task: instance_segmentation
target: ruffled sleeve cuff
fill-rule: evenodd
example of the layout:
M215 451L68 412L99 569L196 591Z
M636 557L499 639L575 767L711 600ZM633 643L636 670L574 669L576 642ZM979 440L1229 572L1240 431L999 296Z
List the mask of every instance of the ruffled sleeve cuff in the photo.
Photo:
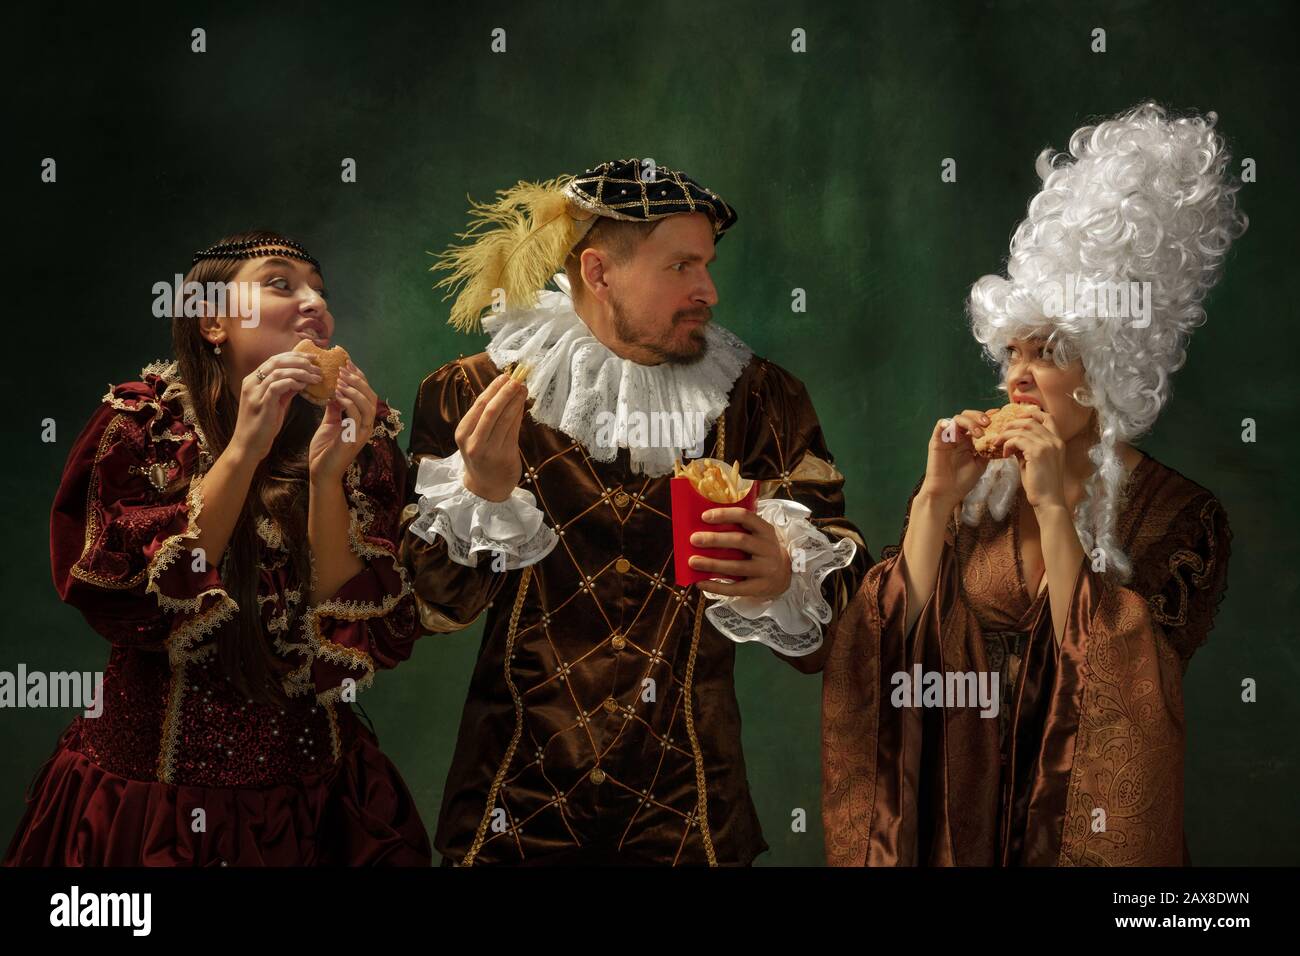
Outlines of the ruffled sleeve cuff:
M341 701L349 703L355 701L355 694L372 686L376 669L389 669L410 656L416 626L415 607L407 579L392 555L373 556L365 568L346 582L332 598L308 609L305 619L308 665L291 675L285 687L290 694L314 693L319 702Z
M239 607L225 590L217 566L209 561L210 556L194 554L193 541L199 537L197 522L203 506L201 474L191 480L183 509L174 508L170 527L159 532L152 545L146 548L146 594L152 594L163 612L173 616L166 643L169 659L173 665L206 657L216 649L210 638L221 625L234 617Z
M415 487L419 500L419 513L409 527L409 531L432 545L438 536L445 540L448 556L456 563L477 568L480 554L487 552L491 561L499 554L504 558L504 570L516 570L539 562L551 552L558 542L556 532L545 525L543 513L536 507L536 499L529 491L516 487L508 499L500 502L490 501L470 492L463 483L464 465L459 450L445 459L421 459Z
M719 632L739 643L758 641L787 656L799 657L814 653L823 643L823 626L831 621L833 610L821 591L822 582L833 572L850 566L856 552L856 544L846 537L833 542L809 520L812 512L805 506L788 499L762 499L757 504L757 515L773 526L779 540L791 558L793 571L790 586L784 594L768 600L744 596L723 596L705 609L706 617Z
M398 556L395 542L400 516L400 495L394 483L403 459L390 433L376 425L375 440L347 470L344 485L349 504L349 547L365 566L341 586L333 596L307 609L303 619L305 643L296 647L306 660L302 667L288 676L284 689L291 695L313 693L319 702L354 702L356 693L371 686L377 669L388 669L409 658L417 632L416 610L411 584Z

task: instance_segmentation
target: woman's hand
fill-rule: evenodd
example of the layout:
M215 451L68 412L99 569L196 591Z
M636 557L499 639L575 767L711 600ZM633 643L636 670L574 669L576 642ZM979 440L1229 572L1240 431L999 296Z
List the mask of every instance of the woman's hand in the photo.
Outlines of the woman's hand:
M269 358L256 370L244 378L241 385L237 419L230 446L236 453L254 463L260 462L268 454L283 423L288 404L299 391L321 380L320 372L304 354L284 351Z
M1058 646L1063 642L1073 594L1087 555L1078 537L1071 510L1067 505L1064 487L1065 465L1065 445L1050 414L1035 405L1026 405L1024 417L1013 419L997 442L1003 457L1015 456L1019 463L1021 484L1038 523L1054 632Z
M378 405L378 398L359 368L349 360L340 370L335 396L326 407L325 414L310 443L308 455L310 481L317 484L323 482L340 483L346 471L370 439ZM344 411L353 423L353 429L346 429L343 420Z
M1033 404L1025 404L1021 417L1012 420L994 443L1003 458L1015 456L1019 464L1021 483L1029 503L1036 511L1051 506L1067 507L1064 486L1065 464L1065 445L1050 414Z
M969 493L987 468L988 461L975 453L972 438L981 436L996 408L983 412L968 409L948 419L940 419L934 427L929 442L926 474L919 494L940 506L941 510L949 511Z
M469 492L491 501L503 501L510 497L523 474L519 446L519 437L528 391L522 383L513 381L508 374L502 373L483 391L463 417L456 429L455 439L465 467L463 482Z

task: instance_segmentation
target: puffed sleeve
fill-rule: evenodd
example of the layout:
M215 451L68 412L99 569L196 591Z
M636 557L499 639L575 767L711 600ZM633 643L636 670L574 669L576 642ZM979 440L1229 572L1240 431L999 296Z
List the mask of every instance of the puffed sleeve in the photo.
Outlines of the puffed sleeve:
M760 481L757 514L773 526L779 540L791 557L793 579L785 594L773 598L721 597L706 608L706 617L720 632L737 642L760 640L797 669L810 673L821 670L826 657L822 631L848 603L871 560L860 531L845 516L844 477L835 465L806 386L778 366L761 360L763 369L742 399L746 403L742 474ZM739 443L727 438L725 454L739 456Z
M508 571L534 564L551 552L559 539L547 525L532 493L518 487L505 502L490 502L466 490L463 480L464 468L455 440L455 429L475 399L474 389L458 361L443 366L425 379L417 396L409 451L412 479L411 502L405 511L401 558L411 573L421 628L430 633L454 632L470 625L499 592Z
M1183 811L1185 735L1183 677L1188 659L1207 637L1225 590L1231 533L1220 502L1206 493L1192 497L1165 527L1144 529L1154 544L1134 559L1134 579L1124 586L1085 563L1075 589L1062 642L1059 686L1074 688L1069 701L1076 717L1072 752L1062 784L1069 792L1060 841L1059 863L1079 865L1180 865L1184 862Z
M61 599L79 609L93 629L115 644L168 652L173 663L202 658L213 651L212 634L239 609L224 589L216 562L192 551L191 542L200 534L196 524L203 506L200 458L204 454L177 401L161 399L161 382L130 382L111 388L71 448L51 512L51 563L54 582Z
M314 693L321 703L348 698L346 691L357 692L371 685L376 669L390 669L409 657L418 634L413 588L398 555L402 509L406 498L407 462L395 438L403 428L397 413L380 401L372 436L344 475L344 487L349 509L348 545L364 566L328 599L306 609L302 620L307 663L288 678L286 689L291 693Z

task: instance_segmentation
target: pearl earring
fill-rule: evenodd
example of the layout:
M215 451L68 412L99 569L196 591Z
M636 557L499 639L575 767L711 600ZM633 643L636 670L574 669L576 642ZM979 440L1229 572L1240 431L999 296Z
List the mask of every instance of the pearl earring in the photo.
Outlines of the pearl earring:
M219 343L214 344L213 355L221 355L221 348Z

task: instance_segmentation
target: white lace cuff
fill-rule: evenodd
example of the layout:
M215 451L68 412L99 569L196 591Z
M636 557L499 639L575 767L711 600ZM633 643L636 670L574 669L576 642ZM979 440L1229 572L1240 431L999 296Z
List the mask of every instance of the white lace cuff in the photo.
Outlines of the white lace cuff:
M556 532L545 525L532 493L516 486L509 498L500 502L489 501L469 491L463 484L464 464L459 450L445 459L421 459L415 487L419 500L419 514L409 527L410 532L433 545L436 535L445 539L449 558L460 564L477 568L479 553L488 552L492 559L498 553L504 556L504 570L513 570L534 564L546 557L559 541Z
M830 622L833 611L821 592L821 584L830 573L848 566L856 553L856 543L844 537L834 543L809 520L810 509L789 499L762 499L757 504L757 515L772 524L779 540L791 556L794 569L790 586L785 593L775 598L761 599L744 596L724 596L706 608L706 617L715 628L732 640L741 643L756 640L787 656L800 657L814 652L822 645L822 626Z

